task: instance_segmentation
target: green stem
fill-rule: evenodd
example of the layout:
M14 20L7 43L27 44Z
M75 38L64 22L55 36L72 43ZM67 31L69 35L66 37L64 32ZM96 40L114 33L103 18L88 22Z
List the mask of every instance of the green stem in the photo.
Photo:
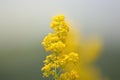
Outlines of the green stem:
M56 65L56 61L55 63L55 80L57 80L57 72ZM56 60L57 56L56 54L55 58Z

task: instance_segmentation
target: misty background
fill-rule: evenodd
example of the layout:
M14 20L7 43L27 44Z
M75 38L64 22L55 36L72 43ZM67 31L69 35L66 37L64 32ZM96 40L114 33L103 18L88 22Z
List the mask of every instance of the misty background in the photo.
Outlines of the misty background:
M95 33L100 36L102 40L104 45L101 54L102 54L98 61L97 60L97 64L100 68L103 76L107 76L110 80L120 80L120 48L120 0L0 0L0 80L43 80L42 75L40 70L43 65L42 61L43 61L45 57L48 53L46 53L41 43L45 35L52 31L49 26L52 16L59 14L64 14L69 22L69 23L73 24L86 36L88 36Z

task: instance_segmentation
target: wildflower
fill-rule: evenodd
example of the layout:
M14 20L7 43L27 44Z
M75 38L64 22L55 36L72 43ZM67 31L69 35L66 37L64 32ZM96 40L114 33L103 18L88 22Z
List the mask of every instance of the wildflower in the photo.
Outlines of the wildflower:
M72 63L77 62L78 58L78 57L77 53L72 52L70 53L61 55L62 52L64 52L64 50L66 47L66 42L65 42L67 38L67 35L69 31L69 27L67 23L66 24L64 15L59 15L54 17L52 22L51 22L50 26L54 31L54 33L49 33L44 39L42 43L46 50L47 51L52 51L53 53L47 56L45 60L44 61L44 65L42 69L40 70L43 71L43 76L45 77L49 77L47 76L51 75L54 77L52 78L59 79L63 74L67 74L63 72L59 72L62 70L63 70L67 63L72 62ZM72 75L73 76L71 72L70 75Z
M79 80L79 76L77 72L73 70L69 72L66 72L62 74L61 75L59 80Z

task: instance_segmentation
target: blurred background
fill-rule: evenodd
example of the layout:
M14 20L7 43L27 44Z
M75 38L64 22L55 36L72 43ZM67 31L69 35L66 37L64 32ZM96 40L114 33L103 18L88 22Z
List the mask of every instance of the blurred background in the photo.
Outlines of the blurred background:
M49 27L49 25L51 21L52 16L59 14L64 14L70 23L75 25L85 36L88 36L95 33L100 36L103 42L103 48L101 54L102 54L96 64L99 66L102 72L102 75L108 77L108 79L113 80L120 80L120 48L120 1L118 0L0 0L0 80L43 80L42 75L40 69L43 65L42 61L43 61L45 57L48 53L46 53L41 43L45 35L52 31Z

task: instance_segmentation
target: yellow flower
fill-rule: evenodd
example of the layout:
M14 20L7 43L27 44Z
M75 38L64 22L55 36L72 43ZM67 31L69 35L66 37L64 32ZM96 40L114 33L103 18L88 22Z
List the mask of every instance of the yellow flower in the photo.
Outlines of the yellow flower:
M57 15L59 16L54 16L53 19L55 21L64 21L64 17L65 19L64 15Z
M60 79L58 80L79 80L79 76L77 72L73 70L69 72L66 72L60 75Z
M79 58L78 53L72 52L70 53L69 54L69 61L75 63L79 61Z
M63 53L66 47L66 42L65 42L67 38L67 34L69 31L69 27L67 23L66 23L64 19L65 19L64 15L58 15L59 16L55 16L53 19L53 20L50 25L51 27L55 32L53 33L49 33L48 36L45 37L42 43L46 50L47 51L52 51L53 53L47 56L45 60L44 61L44 65L42 69L41 70L43 71L43 75L46 77L50 76L48 75L52 75L55 77L53 78L59 79L60 75L60 73L56 71L59 71L63 70L64 66L65 67L67 63L72 62L72 63L77 62L78 58L78 57L77 53L72 52L68 54L61 55L62 51ZM67 77L66 78L67 80Z

